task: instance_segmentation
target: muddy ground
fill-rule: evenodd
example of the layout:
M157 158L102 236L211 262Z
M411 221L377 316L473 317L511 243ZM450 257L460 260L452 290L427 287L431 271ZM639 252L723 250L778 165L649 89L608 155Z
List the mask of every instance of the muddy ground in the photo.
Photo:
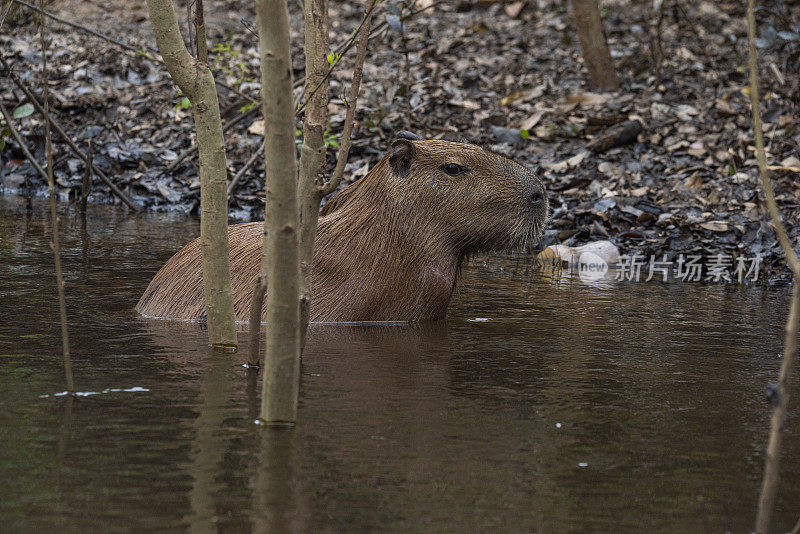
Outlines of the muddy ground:
M354 144L345 176L347 182L360 178L385 152L395 132L407 128L423 137L471 141L541 170L554 212L543 246L555 243L575 245L610 238L625 253L675 260L680 254L727 255L730 259L764 257L761 281L786 280L779 248L764 211L754 156L747 77L746 20L742 2L684 2L665 0L661 36L664 61L657 73L657 24L652 1L602 1L605 28L621 82L621 90L604 94L588 87L575 31L565 2L534 0L525 2L386 0L380 6L375 24L384 23L370 42ZM55 115L83 151L91 142L95 162L140 208L196 212L200 202L195 156L187 157L170 172L165 171L193 141L193 119L164 68L141 55L78 29L48 19L50 87ZM775 2L757 11L764 128L777 197L794 243L800 236L800 149L800 10L790 2ZM246 116L226 131L229 174L235 176L259 147L258 110L244 111L259 92L257 46L252 1L206 1L210 48L217 78L236 90L219 89L224 121ZM143 1L51 1L49 11L142 50L153 50L154 42ZM40 95L38 31L34 17L24 7L8 11L4 0L0 48L16 74ZM47 188L11 137L6 136L0 171L2 194L45 195ZM263 160L259 158L242 175L231 201L231 216L242 221L262 217ZM345 109L342 102L351 74L352 51L332 74L328 163L332 170ZM57 138L55 171L61 197L72 200L79 196L85 165ZM361 20L360 2L331 2L331 45L344 42ZM632 142L603 151L588 150L591 140L615 123L637 120L644 130ZM43 122L36 113L15 120L29 148L44 162ZM0 77L0 96L7 107L24 116L26 99L5 72ZM299 2L291 1L295 78L303 79L303 63ZM90 199L94 202L120 202L95 178ZM185 4L177 4L179 16L185 23ZM401 24L392 15L403 17L424 8Z

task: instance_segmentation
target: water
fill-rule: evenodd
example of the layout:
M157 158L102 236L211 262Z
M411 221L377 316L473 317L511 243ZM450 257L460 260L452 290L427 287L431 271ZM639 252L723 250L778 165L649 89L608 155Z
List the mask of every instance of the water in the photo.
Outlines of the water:
M787 290L679 284L585 284L575 279L553 279L531 271L529 257L488 257L468 266L446 323L417 326L320 326L312 328L303 364L298 426L292 430L259 430L255 425L260 387L242 366L245 350L232 357L209 354L200 326L140 319L131 308L159 265L197 233L197 221L161 215L129 216L124 210L92 205L84 229L76 212L64 210L62 242L76 386L86 397L53 396L64 390L55 284L45 220L46 206L37 202L29 215L18 200L0 199L0 480L0 519L3 531L296 531L725 532L750 532L754 518L769 417L762 391L777 375L788 296ZM790 530L800 514L800 451L796 408L790 410L775 521L778 531Z

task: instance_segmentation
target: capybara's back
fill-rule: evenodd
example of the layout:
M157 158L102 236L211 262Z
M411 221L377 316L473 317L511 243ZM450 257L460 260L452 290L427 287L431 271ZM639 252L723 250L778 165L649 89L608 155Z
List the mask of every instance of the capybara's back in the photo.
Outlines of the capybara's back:
M200 237L189 243L167 261L150 283L137 304L136 310L145 317L186 320L201 320L205 318L206 310L202 276L202 255ZM245 321L249 314L252 291L259 272L261 256L261 239L263 235L263 223L255 222L229 226L229 249L231 265L231 281L234 298L234 311L238 321Z

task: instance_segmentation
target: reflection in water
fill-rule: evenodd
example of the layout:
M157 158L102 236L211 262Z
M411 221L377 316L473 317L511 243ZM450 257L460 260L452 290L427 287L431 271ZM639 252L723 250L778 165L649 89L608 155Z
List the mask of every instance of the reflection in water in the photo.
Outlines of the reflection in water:
M192 532L205 532L217 522L214 496L220 489L220 484L216 479L223 460L225 441L228 437L225 431L224 424L228 410L231 389L230 360L223 351L215 351L206 363L207 369L203 376L202 401L199 414L196 420L196 436L193 441L191 452L191 466L190 471L193 481L190 497L191 513L189 520Z
M776 376L787 294L781 289L665 284L583 283L575 278L536 275L527 256L485 258L469 265L446 322L416 326L312 326L303 364L298 426L292 430L257 429L259 379L244 367L246 335L238 355L211 355L198 325L143 320L130 310L159 265L198 231L195 222L155 215L133 217L111 208L91 207L84 224L71 213L64 215L63 251L75 376L81 390L107 393L83 397L52 397L65 387L58 340L58 308L43 205L35 203L28 219L22 204L0 199L0 370L0 478L0 514L8 531L165 530L222 531L632 531L744 531L752 525L769 419L762 388ZM790 415L775 524L787 531L795 523L800 495L800 443L791 437L796 407Z

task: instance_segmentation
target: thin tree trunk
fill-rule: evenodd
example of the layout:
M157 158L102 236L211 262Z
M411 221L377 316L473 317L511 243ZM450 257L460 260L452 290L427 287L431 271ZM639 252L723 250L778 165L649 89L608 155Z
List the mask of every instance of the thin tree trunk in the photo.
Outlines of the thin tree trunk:
M789 316L786 323L783 355L776 392L773 398L773 408L762 483L759 499L755 528L756 534L767 534L769 531L776 498L779 480L780 455L787 410L790 397L789 381L793 370L798 348L798 323L800 323L800 263L785 229L775 199L765 155L760 109L756 46L755 41L756 30L755 25L754 0L748 0L747 20L748 24L750 87L756 155L767 206L779 241L794 276L792 297Z
M226 171L226 158L218 100L213 75L205 64L194 59L189 53L181 37L171 0L148 0L147 4L158 47L172 78L191 102L197 134L201 187L201 240L203 271L203 282L207 311L207 320L210 343L214 346L235 347L237 343L230 276L228 237Z
M252 370L257 370L260 366L260 329L263 305L264 298L267 290L267 280L264 276L259 276L253 291L250 310L248 340L248 356L247 367ZM262 271L269 273L268 265L264 269L264 262L268 261L269 257L262 257ZM262 238L262 247L266 237L266 232Z
M59 223L53 169L53 151L51 130L50 126L49 109L47 54L44 17L40 17L40 38L42 58L43 109L45 117L45 137L46 153L52 235L51 245L54 256L62 338L62 348L67 386L67 390L71 395L75 390L71 362L64 285L60 255Z
M304 346L309 319L312 290L313 251L319 214L319 204L324 197L336 190L342 179L349 152L365 58L370 34L371 24L376 4L375 0L364 0L365 12L360 31L351 85L347 102L347 108L336 166L330 180L326 183L324 179L325 147L323 136L327 113L328 92L327 87L328 68L326 59L327 41L327 5L324 9L325 24L320 25L318 20L306 20L306 72L313 68L313 75L307 78L306 93L313 92L311 99L307 104L304 126L304 142L301 154L300 176L298 186L301 209L301 346ZM323 12L322 0L306 0L306 17L314 17ZM323 40L319 35L325 35L323 47L319 45ZM310 29L314 30L312 36L308 35ZM318 61L309 60L315 56ZM324 97L317 98L322 92Z
M618 89L619 81L610 54L603 27L597 0L572 0L574 20L588 73L590 84L599 88L613 90Z
M329 98L326 55L328 51L328 11L327 0L305 0L304 9L305 35L305 94L309 95L306 103L303 127L303 141L300 158L300 171L298 183L298 197L300 204L300 265L301 269L300 290L301 345L304 345L306 331L310 315L311 296L311 282L313 263L313 252L320 202L322 198L319 187L324 184L324 170L326 151L324 136Z
M262 75L262 101L265 126L266 184L265 231L260 277L268 281L267 304L267 329L261 411L260 419L268 423L294 423L296 419L299 379L300 333L298 223L297 181L294 114L292 95L292 78L288 8L286 2L281 0L256 0ZM260 321L253 325L251 316L251 332L260 327ZM269 262L269 258L281 259Z

